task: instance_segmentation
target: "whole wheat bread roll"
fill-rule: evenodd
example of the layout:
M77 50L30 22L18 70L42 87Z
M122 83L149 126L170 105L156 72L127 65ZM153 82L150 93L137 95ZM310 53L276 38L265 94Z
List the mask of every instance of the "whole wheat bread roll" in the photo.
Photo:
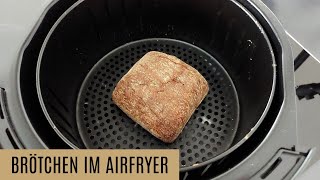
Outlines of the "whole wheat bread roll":
M132 119L156 137L161 140L167 143L173 142L181 132L195 110L208 93L208 84L204 77L195 69L174 56L159 52L151 51L144 55L129 71L118 83L113 92L112 97L114 103Z

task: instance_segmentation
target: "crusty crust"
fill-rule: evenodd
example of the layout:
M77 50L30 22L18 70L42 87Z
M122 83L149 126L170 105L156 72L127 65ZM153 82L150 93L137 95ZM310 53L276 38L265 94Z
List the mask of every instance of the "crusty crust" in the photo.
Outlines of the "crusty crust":
M181 132L195 110L207 94L209 89L208 84L204 77L195 69L174 56L159 52L151 51L144 55L129 71L118 83L113 92L112 98L116 105L132 119L156 137L161 140L167 143L173 142Z

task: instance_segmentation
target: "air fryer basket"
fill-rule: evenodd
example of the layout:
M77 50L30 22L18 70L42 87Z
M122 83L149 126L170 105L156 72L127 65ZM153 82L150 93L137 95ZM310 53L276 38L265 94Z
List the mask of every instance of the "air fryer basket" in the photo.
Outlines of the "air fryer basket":
M86 147L95 149L110 148L114 149L118 148L160 149L165 148L176 149L180 149L181 159L180 157L181 166L186 167L201 163L218 155L227 150L230 146L235 135L239 118L239 105L236 91L231 79L223 68L212 56L195 46L181 41L161 38L154 38L141 40L123 45L109 53L98 62L88 74L82 85L78 98L77 107L77 121L80 134ZM191 118L191 119L175 142L170 144L163 143L135 123L118 108L116 107L111 98L113 89L122 76L127 72L134 63L150 50L156 50L175 55L192 65L200 71L208 81L210 88L208 94Z
M40 53L37 68L37 90L42 108L49 122L61 138L69 145L74 148L179 148L181 152L181 171L199 167L212 162L225 156L242 144L251 135L261 122L270 105L273 95L275 80L275 63L271 46L265 33L257 21L248 11L235 1L229 0L204 0L200 3L196 0L90 0L77 2L56 22L45 40ZM195 133L206 130L196 141L187 140L188 133L183 133L173 145L166 145L158 141L139 127L135 126L121 111L112 105L110 94L119 78L125 73L139 57L149 50L158 50L179 56L201 72L209 82L212 94L207 97L188 124L187 128L192 127ZM83 109L89 102L98 107L98 98L106 102L106 108ZM109 66L94 79L92 72L98 72L97 68L102 61ZM87 92L84 87L100 86L106 84L106 91L99 90ZM124 140L130 141L134 139L135 143L125 145ZM108 116L98 116L99 112L104 114L108 112ZM141 50L137 53L137 41ZM231 105L223 109L227 105Z

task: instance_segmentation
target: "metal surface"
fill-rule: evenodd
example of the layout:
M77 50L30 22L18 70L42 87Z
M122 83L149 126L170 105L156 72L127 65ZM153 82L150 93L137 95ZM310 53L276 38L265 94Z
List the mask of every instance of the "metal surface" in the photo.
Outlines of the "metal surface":
M319 36L320 28L320 22L318 19L320 16L320 0L306 0L308 1L300 0L262 0L280 20L286 31L289 36L293 39L307 51L313 57L320 62L320 40Z
M231 79L219 62L206 52L191 44L176 40L170 39L160 39L146 39L129 43L118 48L108 54L94 66L84 81L79 94L77 109L77 118L79 130L82 138L85 144L88 148L127 149L180 149L180 168L197 165L201 166L203 162L210 160L228 149L233 141L235 136L239 119L239 104L236 90ZM111 96L116 84L126 73L144 54L151 50L161 51L176 56L197 69L206 79L209 85L209 93L197 109L180 135L173 143L169 144L160 141L134 122L113 103Z

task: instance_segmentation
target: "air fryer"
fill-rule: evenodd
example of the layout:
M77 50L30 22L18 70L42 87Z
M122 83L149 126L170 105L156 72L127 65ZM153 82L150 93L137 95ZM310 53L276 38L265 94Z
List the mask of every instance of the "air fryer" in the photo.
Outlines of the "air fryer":
M234 145L238 146L250 136L250 131L254 131L263 119L272 99L275 80L275 63L271 45L263 29L254 17L238 3L234 1L204 1L200 3L194 0L182 1L145 1L140 1L80 1L75 4L55 23L42 46L37 65L37 90L41 105L47 119L53 128L63 140L73 148L110 148L114 149L133 148L171 148L180 149L180 164L181 170L205 165L223 157L234 149ZM208 95L204 101L198 108L181 135L173 144L164 144L139 127L118 108L114 104L111 99L111 94L117 82L145 53L152 50L162 51L177 56L196 68L209 82L210 90Z
M21 97L28 121L46 148L66 148L123 149L179 149L181 177L205 176L212 177L217 176L231 169L251 154L267 136L279 115L281 105L285 97L284 88L283 58L282 53L287 53L287 46L282 47L278 40L278 33L252 4L245 1L223 0L204 0L200 2L195 0L84 0L63 2L59 0L49 11L25 51L20 65L19 78ZM208 95L197 109L183 131L174 143L168 144L159 141L125 115L111 100L111 94L117 82L145 53L154 50L164 52L178 57L198 70L208 81L210 89Z

